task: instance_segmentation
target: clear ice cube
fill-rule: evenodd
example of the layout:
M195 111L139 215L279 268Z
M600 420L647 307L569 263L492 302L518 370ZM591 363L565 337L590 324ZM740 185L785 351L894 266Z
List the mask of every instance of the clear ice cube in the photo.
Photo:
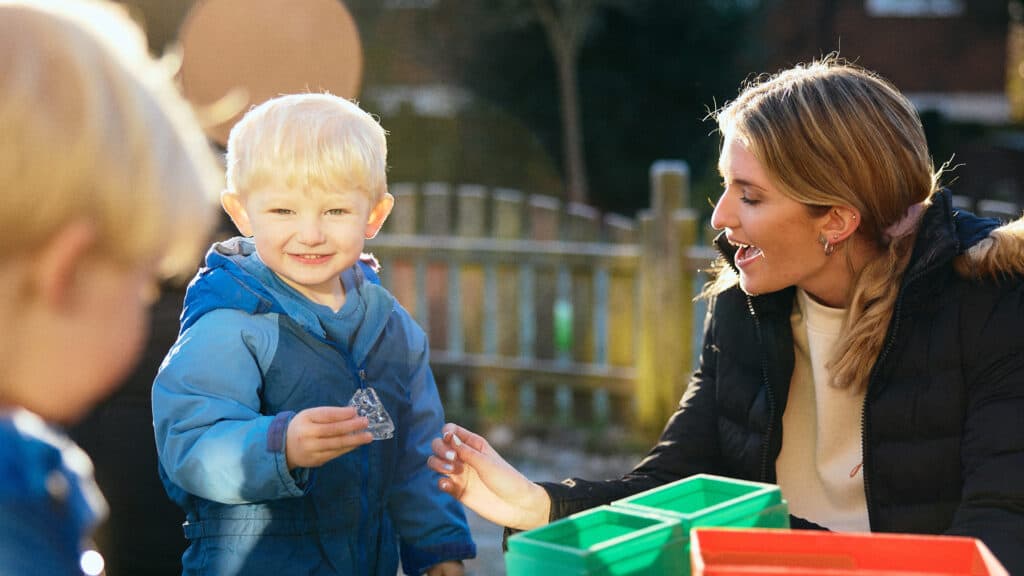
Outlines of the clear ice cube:
M369 423L368 430L373 436L374 440L383 440L392 438L395 426L391 418L373 388L368 387L358 389L350 400L349 405L356 407L358 415L367 417Z

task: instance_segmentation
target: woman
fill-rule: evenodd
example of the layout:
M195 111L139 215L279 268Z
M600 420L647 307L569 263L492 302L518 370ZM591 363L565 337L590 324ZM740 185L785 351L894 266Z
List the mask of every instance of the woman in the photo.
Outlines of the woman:
M779 484L790 504L794 528L818 525L835 530L957 534L981 538L1012 573L1024 570L1024 338L1024 219L1005 226L953 210L930 158L920 121L911 103L882 78L834 58L790 69L751 85L716 114L723 141L719 165L725 189L711 216L724 266L707 292L709 307L700 366L656 446L633 470L618 480L533 484L511 467L479 436L449 423L434 444L429 466L444 475L438 486L490 520L517 529L529 529L567 515L700 472Z

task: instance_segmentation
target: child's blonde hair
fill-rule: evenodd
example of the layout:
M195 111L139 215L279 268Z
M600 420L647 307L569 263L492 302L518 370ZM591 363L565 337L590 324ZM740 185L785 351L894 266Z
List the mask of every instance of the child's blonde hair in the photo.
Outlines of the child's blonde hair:
M329 94L308 93L282 96L269 100L250 110L232 129L227 144L227 190L243 196L251 190L272 183L279 183L291 189L329 190L338 187L362 190L368 194L373 202L379 201L386 191L386 132L374 118L351 101Z
M99 239L94 253L135 266L162 253L161 271L169 275L193 270L216 213L213 202L221 179L216 160L186 102L180 97L172 81L172 71L151 58L142 32L123 10L89 0L0 0L0 174L3 208L0 212L0 258L30 253L71 220L85 217L94 223Z

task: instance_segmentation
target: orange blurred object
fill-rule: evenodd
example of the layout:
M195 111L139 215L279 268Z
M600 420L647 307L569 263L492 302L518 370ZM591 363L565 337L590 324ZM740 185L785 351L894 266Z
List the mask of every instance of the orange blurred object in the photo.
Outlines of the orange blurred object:
M181 82L183 91L205 122L208 136L223 146L233 125L248 108L280 94L303 92L327 92L347 98L356 98L362 81L363 52L356 24L345 6L339 0L200 0L190 11L179 34L182 51Z

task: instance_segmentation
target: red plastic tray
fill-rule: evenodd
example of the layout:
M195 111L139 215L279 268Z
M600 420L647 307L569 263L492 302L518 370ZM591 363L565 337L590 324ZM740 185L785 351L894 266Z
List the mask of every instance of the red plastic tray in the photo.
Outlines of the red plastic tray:
M699 528L691 531L691 559L693 576L766 576L791 575L846 576L859 575L884 576L934 575L1009 576L1007 572L982 542L976 539L962 537L872 533L833 533L820 531Z

